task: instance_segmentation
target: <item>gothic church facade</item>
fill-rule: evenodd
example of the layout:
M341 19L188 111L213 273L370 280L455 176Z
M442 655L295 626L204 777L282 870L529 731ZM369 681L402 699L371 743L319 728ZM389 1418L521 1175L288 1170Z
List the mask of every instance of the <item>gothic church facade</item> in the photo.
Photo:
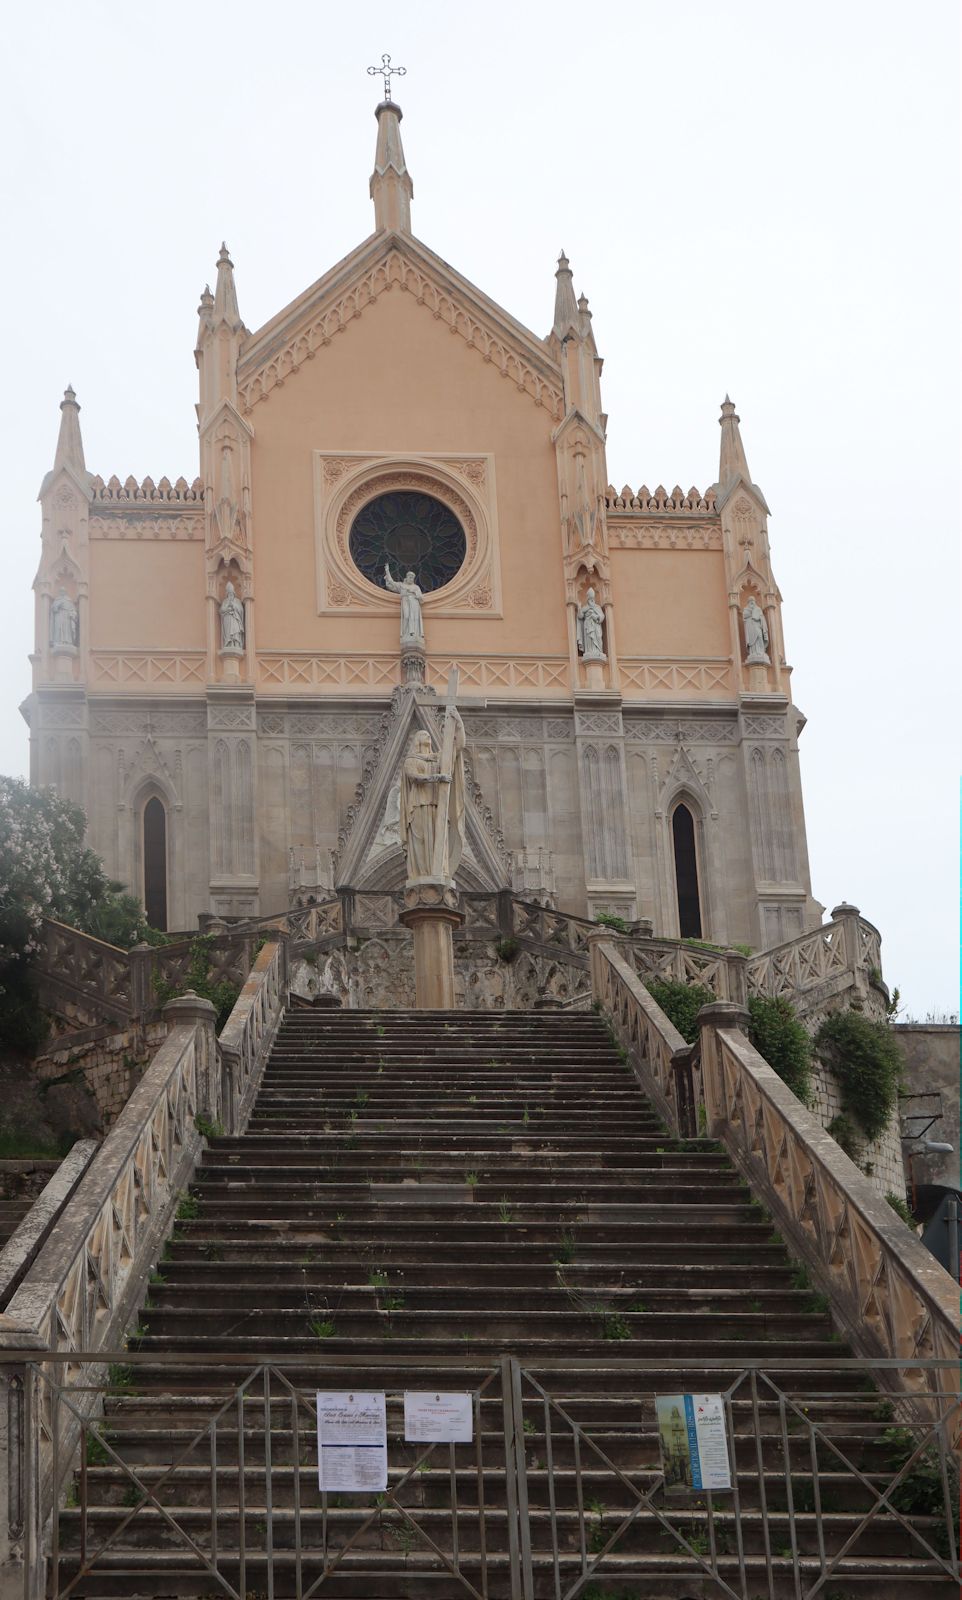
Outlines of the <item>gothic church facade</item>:
M464 889L503 887L580 912L651 918L656 933L769 946L820 922L810 887L796 740L803 721L792 703L764 496L751 479L733 404L722 404L719 481L705 490L615 489L608 482L600 370L587 300L576 298L567 259L558 262L553 325L544 338L529 331L415 237L397 104L378 105L372 235L255 333L243 325L227 249L198 311L200 474L191 482L105 480L86 471L76 396L66 391L54 467L44 480L32 693L24 708L31 730L31 781L56 786L87 809L91 839L113 874L144 898L152 921L173 930L196 926L198 915L264 915L335 887L396 888L405 876L396 823L397 770L416 727L436 733L435 707L455 662L468 745L468 839L458 878ZM423 592L424 650L401 658L398 602L383 569L399 580L410 569Z

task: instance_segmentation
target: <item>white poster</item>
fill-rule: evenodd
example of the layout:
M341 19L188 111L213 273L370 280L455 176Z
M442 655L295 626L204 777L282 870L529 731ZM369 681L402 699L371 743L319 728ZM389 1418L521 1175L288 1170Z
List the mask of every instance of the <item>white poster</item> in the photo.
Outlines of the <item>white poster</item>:
M404 1424L406 1441L420 1443L440 1442L471 1443L473 1438L472 1396L465 1393L404 1392Z
M387 1443L385 1394L381 1392L333 1391L317 1393L317 1411L319 1486L322 1491L384 1492L387 1488Z
M681 1493L709 1490L730 1490L732 1485L723 1400L720 1395L680 1394L655 1397L666 1493Z

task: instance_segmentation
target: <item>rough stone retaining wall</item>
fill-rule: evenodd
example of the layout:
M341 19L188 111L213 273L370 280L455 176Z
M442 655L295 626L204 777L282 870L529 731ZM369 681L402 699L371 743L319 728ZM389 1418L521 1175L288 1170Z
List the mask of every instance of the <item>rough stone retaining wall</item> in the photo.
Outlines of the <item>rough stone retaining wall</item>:
M870 1142L860 1139L853 1158L883 1198L891 1192L904 1199L906 1190L897 1110L887 1129L875 1140ZM812 1077L813 1096L812 1111L826 1129L843 1110L840 1088L834 1076L818 1060L814 1058Z
M61 1078L73 1072L80 1072L87 1087L97 1104L105 1129L114 1122L139 1081L149 1061L166 1037L167 1029L163 1021L155 1021L143 1027L103 1025L61 1037L36 1060L34 1068L37 1077L43 1082Z

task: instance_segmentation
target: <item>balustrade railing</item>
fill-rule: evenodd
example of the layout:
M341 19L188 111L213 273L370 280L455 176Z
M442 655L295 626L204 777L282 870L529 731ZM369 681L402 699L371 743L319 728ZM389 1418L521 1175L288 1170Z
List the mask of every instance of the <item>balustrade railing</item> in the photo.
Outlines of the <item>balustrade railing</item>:
M259 954L218 1040L222 1072L221 1102L223 1125L233 1135L243 1132L260 1082L260 1077L288 1000L288 934L276 929Z
M828 1296L836 1322L858 1353L868 1358L888 1358L900 1361L900 1387L911 1395L915 1360L957 1360L959 1343L959 1288L739 1030L747 1014L737 1005L721 1002L702 1008L699 1046L687 1046L631 968L621 941L609 941L599 932L591 941L593 992L646 1089L677 1137L693 1135L691 1107L696 1098L702 1102L707 1134L722 1141L757 1197L766 1203L793 1251L803 1260L817 1289Z

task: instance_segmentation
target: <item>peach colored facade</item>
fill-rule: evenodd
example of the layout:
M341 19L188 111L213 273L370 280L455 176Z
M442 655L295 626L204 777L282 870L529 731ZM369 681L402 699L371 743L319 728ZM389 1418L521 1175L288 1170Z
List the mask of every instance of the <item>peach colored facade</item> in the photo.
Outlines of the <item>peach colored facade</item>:
M762 493L751 481L733 405L722 405L719 481L704 492L609 486L598 358L586 299L576 300L568 261L558 262L552 331L535 336L414 237L398 107L378 106L373 235L256 333L243 326L226 247L198 312L200 473L191 484L94 478L85 468L76 397L66 392L54 468L44 481L31 722L33 782L56 784L86 807L93 841L117 877L150 896L170 927L191 927L201 913L235 916L283 909L292 890L396 885L402 874L384 758L404 717L432 726L432 704L457 662L474 804L461 880L465 887L513 886L568 908L651 918L657 931L769 945L819 920L810 892L793 709ZM413 491L440 503L464 533L462 565L423 598L424 649L401 662L398 597L357 567L350 544L355 518L380 496ZM579 651L578 633L590 589L599 608L595 642ZM221 610L232 592L243 616L229 642Z

